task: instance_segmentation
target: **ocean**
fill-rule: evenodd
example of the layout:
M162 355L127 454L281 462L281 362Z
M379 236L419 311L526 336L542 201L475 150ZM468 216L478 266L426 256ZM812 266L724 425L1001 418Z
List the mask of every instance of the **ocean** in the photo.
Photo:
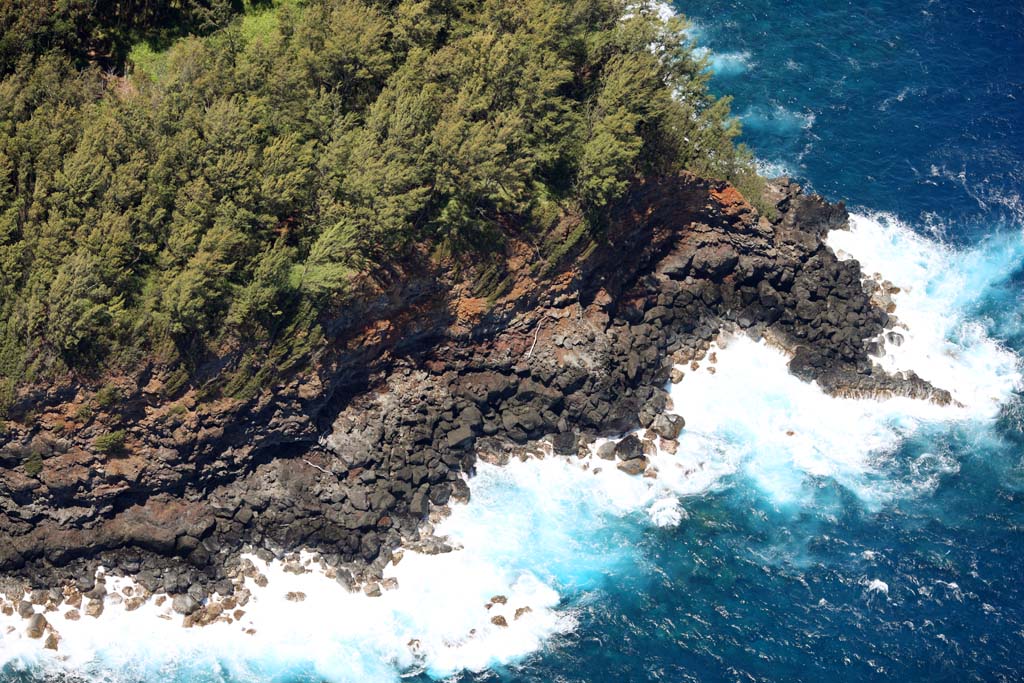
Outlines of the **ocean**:
M1024 400L1021 393L1024 311L1024 4L1003 0L946 1L736 0L676 3L693 22L692 35L708 52L715 92L731 94L749 144L766 174L787 174L830 199L848 201L852 230L829 235L830 246L901 288L895 299L905 341L882 361L891 370L911 370L952 393L958 404L944 408L907 399L883 401L831 398L789 375L781 352L743 337L720 339L715 373L692 371L670 390L675 408L688 421L676 452L655 455L659 479L632 478L594 461L553 458L479 467L470 500L439 525L457 550L437 556L406 555L389 573L400 585L379 598L350 595L316 572L293 576L273 566L264 569L277 596L301 591L303 603L262 595L247 607L254 635L221 625L189 630L159 618L154 606L61 625L63 662L38 653L37 645L0 632L0 679L205 682L537 681L545 683L655 681L1024 681Z

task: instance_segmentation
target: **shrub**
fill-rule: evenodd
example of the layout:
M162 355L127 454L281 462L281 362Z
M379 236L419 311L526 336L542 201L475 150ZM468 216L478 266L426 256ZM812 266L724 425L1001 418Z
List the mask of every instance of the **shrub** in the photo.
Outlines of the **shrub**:
M122 392L115 386L108 384L101 388L95 395L95 401L98 406L103 409L108 409L118 402L122 399Z
M107 454L116 454L123 451L127 434L124 430L117 430L97 437L93 442L93 447L98 453Z
M23 462L23 467L26 473L30 476L35 477L42 471L43 465L43 460L41 454L37 452L33 452L27 456Z

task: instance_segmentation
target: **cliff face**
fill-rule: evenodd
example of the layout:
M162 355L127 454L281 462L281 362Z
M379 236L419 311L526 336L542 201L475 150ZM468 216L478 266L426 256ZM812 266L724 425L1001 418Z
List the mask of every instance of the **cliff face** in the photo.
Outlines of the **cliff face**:
M330 335L336 342L320 356L312 369L255 400L198 403L193 395L166 405L146 381L125 388L126 399L103 415L79 419L80 393L71 389L47 398L31 424L13 425L0 447L0 573L22 575L41 585L76 575L86 591L96 562L135 574L148 590L176 593L196 586L231 593L226 577L243 546L277 554L301 547L316 548L328 562L372 575L385 565L397 543L438 545L419 531L429 509L469 495L462 473L470 473L484 439L494 448L553 435L556 453L573 454L588 435L613 434L651 423L664 409L671 366L698 354L724 325L769 338L793 352L792 372L831 391L863 395L903 394L947 402L950 396L919 379L884 376L868 359L891 318L872 302L856 261L840 262L822 241L827 231L844 227L847 212L782 181L771 187L780 215L774 223L757 215L734 188L685 175L637 186L613 218L607 240L550 277L533 275L536 252L523 242L508 245L511 291L494 302L472 296L473 285L426 269L401 275L334 322ZM101 429L125 429L124 450L103 455L94 446Z

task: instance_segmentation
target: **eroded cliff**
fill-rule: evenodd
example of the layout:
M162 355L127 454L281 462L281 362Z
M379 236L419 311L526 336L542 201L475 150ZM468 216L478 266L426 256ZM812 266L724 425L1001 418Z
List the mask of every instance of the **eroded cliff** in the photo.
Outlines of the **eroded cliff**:
M334 321L331 344L304 373L250 401L201 402L193 393L167 404L146 376L124 385L122 402L83 419L84 389L71 385L44 397L31 419L11 426L0 450L0 572L42 587L73 577L89 591L95 564L136 575L146 590L173 593L232 592L229 576L244 548L278 556L301 547L313 549L355 581L378 573L399 543L444 550L442 541L421 535L430 508L470 495L464 475L471 474L478 454L551 436L556 453L571 455L588 439L650 425L664 410L672 365L700 356L712 338L725 326L768 339L792 352L792 372L832 393L911 396L948 403L949 394L915 377L889 377L870 362L894 319L876 303L856 261L839 261L822 238L847 223L846 211L781 180L769 186L780 214L774 222L759 216L734 188L684 174L639 185L617 211L602 244L569 256L554 274L540 275L535 247L512 239L507 248L508 292L495 300L474 296L472 277L425 265L402 272ZM124 447L103 453L95 441L111 430L124 430Z

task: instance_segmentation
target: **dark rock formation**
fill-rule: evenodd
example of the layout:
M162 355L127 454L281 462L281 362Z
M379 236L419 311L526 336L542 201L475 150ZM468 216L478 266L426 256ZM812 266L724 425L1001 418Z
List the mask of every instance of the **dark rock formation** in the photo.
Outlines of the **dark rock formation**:
M685 421L681 416L665 413L657 416L651 424L650 429L659 436L664 439L673 440L677 439L682 429L685 425Z
M643 446L639 438L634 434L630 434L621 440L615 445L614 452L615 456L624 461L628 461L638 459L644 457L644 453Z
M846 211L781 181L772 188L781 216L774 223L757 215L736 190L725 184L684 176L642 183L612 218L605 243L569 254L563 267L547 278L535 275L536 252L526 242L509 245L508 293L491 302L437 272L403 277L378 298L369 297L331 323L333 344L308 371L254 400L200 403L191 394L167 406L143 385L127 392L122 412L58 431L58 415L75 415L75 392L46 397L40 419L6 434L0 454L0 572L22 576L41 587L69 578L84 592L95 590L90 571L97 563L135 575L147 591L175 593L174 610L190 615L209 590L231 591L226 578L246 547L268 560L300 547L316 549L330 566L348 564L363 578L376 576L401 540L415 542L430 507L469 498L463 475L473 471L476 441L485 438L522 443L552 434L555 453L573 455L582 435L615 435L644 424L668 440L677 437L682 423L663 415L673 358L699 354L724 325L769 338L794 352L790 370L835 394L907 395L948 402L950 396L915 377L889 377L872 365L868 352L878 352L891 315L873 303L856 261L840 262L821 240L828 231L845 226ZM630 437L600 452L637 475L647 462L639 439ZM100 427L128 431L123 454L95 454L89 445ZM37 471L23 465L33 458L42 465ZM425 543L439 553L448 546Z

